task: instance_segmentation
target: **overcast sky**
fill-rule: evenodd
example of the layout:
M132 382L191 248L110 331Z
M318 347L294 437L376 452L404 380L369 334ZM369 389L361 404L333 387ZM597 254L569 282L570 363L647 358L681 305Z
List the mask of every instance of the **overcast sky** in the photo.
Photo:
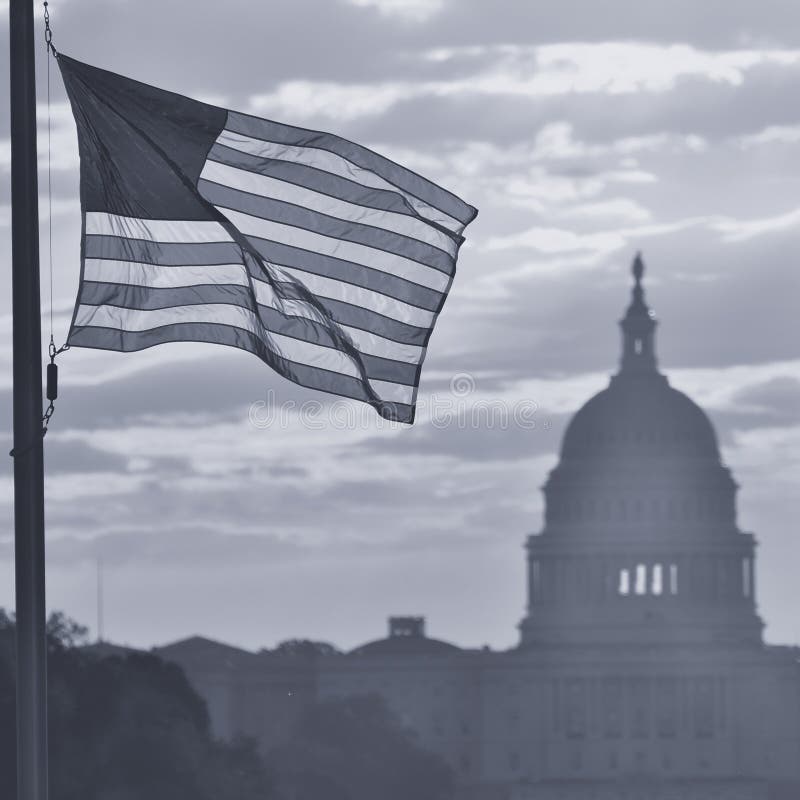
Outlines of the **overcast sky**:
M797 259L800 229L800 5L795 2L574 0L272 0L268 3L53 0L54 43L68 55L205 101L353 138L427 175L480 209L461 254L453 289L431 341L420 390L421 417L413 428L382 425L367 407L337 403L284 381L251 355L221 347L173 344L132 355L73 349L61 358L61 396L46 444L49 604L95 628L95 559L105 560L106 638L147 647L197 633L257 649L294 636L326 639L346 648L382 635L389 614L425 614L430 634L464 645L511 646L525 608L523 539L541 526L542 486L569 416L617 369L619 317L628 301L632 254L644 251L648 300L660 319L657 346L663 371L708 411L720 436L724 458L740 484L739 526L757 535L760 609L772 642L800 642L800 491L800 291ZM78 281L80 221L75 132L59 77L54 70L52 111L55 338L63 342ZM13 607L12 476L9 458L0 479L0 606ZM10 291L0 297L0 400L6 451L10 446ZM490 399L517 410L525 424L441 424L448 412ZM10 285L8 117L2 114L0 232L6 287ZM46 97L43 49L39 48L39 98ZM7 59L3 55L0 94L7 109ZM48 265L43 248L43 301L48 304Z

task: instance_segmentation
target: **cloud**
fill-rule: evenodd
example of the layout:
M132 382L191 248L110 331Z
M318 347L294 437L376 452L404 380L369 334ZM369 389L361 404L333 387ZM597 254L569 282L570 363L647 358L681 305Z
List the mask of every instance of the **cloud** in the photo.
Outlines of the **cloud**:
M556 212L556 216L568 219L601 220L616 219L624 223L644 222L650 220L652 216L651 212L635 201L629 198L618 197L591 203L579 203L565 209Z
M68 102L56 102L51 105L51 122L49 142L50 166L53 171L75 170L78 165L77 138L71 108ZM39 170L46 180L48 161L48 132L47 125L48 113L46 104L38 103L36 111L37 121L37 149ZM0 143L0 171L6 172L10 170L11 157L10 138L1 138ZM41 186L47 185L42 181Z
M743 242L752 238L786 230L795 229L800 221L800 208L770 217L758 219L740 220L724 219L713 223L713 229L723 234L724 241L731 243Z
M757 133L745 135L738 138L738 142L739 146L746 150L758 147L768 146L776 144L794 144L800 142L800 126L774 125L765 128Z
M378 116L399 103L425 97L454 101L462 97L491 96L513 99L541 99L574 95L599 95L611 98L624 95L665 93L675 91L683 81L693 80L739 88L752 70L765 67L793 67L800 64L800 50L738 50L723 52L701 51L687 45L619 42L575 43L527 46L511 44L495 46L433 49L422 56L433 68L454 61L475 66L470 74L443 80L392 81L346 84L323 81L291 81L280 84L273 92L252 96L250 106L256 112L277 113L293 119L312 119L320 116L343 122L361 116Z
M274 92L252 96L248 106L252 113L273 115L288 119L308 119L320 116L342 121L364 116L380 115L401 100L412 97L415 93L414 85L399 83L344 85L324 82L290 81L280 85Z
M652 224L611 230L578 233L570 229L535 227L512 235L490 238L483 247L488 251L511 249L533 249L545 254L567 254L579 251L589 251L599 259L623 248L634 242L651 237L667 235L704 224L707 220L690 218L673 222Z
M398 18L402 20L418 23L425 22L442 11L445 5L445 0L346 0L352 5L362 8L373 8L378 10L381 15L392 18Z
M492 251L513 248L527 248L534 249L546 254L557 254L585 250L600 254L610 253L625 246L626 242L622 234L614 232L605 232L582 234L566 229L534 227L518 234L501 237L494 237L488 240L485 246L486 251Z

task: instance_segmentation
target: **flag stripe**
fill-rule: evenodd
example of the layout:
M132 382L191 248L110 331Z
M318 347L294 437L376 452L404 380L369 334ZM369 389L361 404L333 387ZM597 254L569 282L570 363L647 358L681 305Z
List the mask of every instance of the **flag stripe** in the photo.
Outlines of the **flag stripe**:
M416 261L359 244L340 240L290 225L274 222L233 210L224 210L224 215L245 235L252 239L271 241L313 250L322 254L350 261L388 274L392 273L411 281L438 291L445 291L449 285L449 278L445 273L423 265Z
M196 265L181 265L165 266L154 264L119 260L87 258L84 267L84 280L89 281L157 288L189 287L205 284L237 284L243 286L248 286L249 281L246 267L241 264Z
M242 257L240 246L234 242L191 244L162 243L100 235L86 235L84 241L84 258L116 260L167 266L213 266L236 263L241 263Z
M220 222L204 220L178 220L144 219L102 212L90 211L85 214L85 235L117 236L121 238L134 239L164 243L180 243L184 244L195 243L233 242L232 238Z
M317 192L339 198L364 207L401 214L420 220L420 216L409 204L405 198L394 189L383 189L365 186L347 178L304 164L268 157L262 157L215 142L208 154L209 160L244 170L269 176L288 183L309 188Z
M317 295L319 302L336 322L361 328L365 330L374 330L384 336L398 342L424 346L430 329L430 325L419 325L409 324L386 316L367 307L326 297L322 295ZM298 283L286 283L279 283L281 291L289 297L299 297L296 287Z
M200 304L158 309L142 310L106 305L79 305L76 312L75 326L80 327L97 327L140 332L170 325L188 323L236 327L259 336L264 332L263 322L251 310L235 305L214 303L205 305ZM268 334L268 342L280 357L292 362L356 378L360 376L358 368L350 357L339 350L271 331ZM382 400L412 404L414 391L413 387L391 382L370 380L370 385Z
M146 310L165 309L183 306L219 304L237 305L243 308L252 308L252 297L249 286L232 284L224 285L211 284L160 288L108 283L85 280L80 290L80 303L87 306L105 305L128 309ZM269 286L263 282L255 281L256 295L263 321L268 330L332 347L336 346L329 331L317 322L315 316L308 311L307 304L297 299L278 300ZM347 325L342 318L338 322L360 352L396 362L417 365L424 352L421 346L395 341L372 330ZM304 318L299 324L296 317Z
M249 285L247 270L242 264L228 264L197 266L174 265L168 266L120 260L85 258L84 280L156 288L186 287L207 284L228 284ZM308 291L324 300L326 305L337 308L348 306L352 308L352 313L361 312L386 318L373 321L375 325L392 327L392 323L402 323L396 329L414 337L420 332L426 332L433 321L433 314L381 294L301 271L277 265L282 271L303 284ZM402 332L397 341L406 341Z
M428 329L433 323L436 316L433 312L398 300L387 295L347 283L311 273L279 265L287 273L298 280L311 292L327 301L331 300L341 304L347 304L401 323L408 326Z
M382 258L386 253L414 261L449 275L453 268L453 258L443 251L430 245L390 231L309 210L301 206L244 192L201 179L199 186L200 193L228 218L230 210L267 221L285 224L307 231L324 235L341 242L361 245L377 251L376 258Z
M262 240L253 240L253 245L268 262L280 264L291 271L327 278L333 282L342 284L342 292L348 292L350 287L373 292L426 312L435 312L442 302L442 293L385 273L338 259L317 254L310 251ZM209 243L196 245L152 242L105 236L85 236L85 259L124 261L165 266L222 265L241 261L241 250L236 243ZM415 324L420 323L397 314L396 318ZM344 296L336 298L347 300Z
M398 189L426 203L458 221L464 226L474 218L477 211L456 196L412 171L364 147L335 135L279 123L229 110L224 128L230 131L286 145L303 146L328 151L346 160L358 170L381 176Z
M257 170L249 171L212 160L207 160L201 173L198 185L202 195L219 205L228 205L207 195L203 182L208 182L243 192L253 198L277 200L339 219L392 232L407 238L400 240L400 248L407 249L409 238L428 245L446 254L451 258L457 254L458 246L454 239L428 223L416 217L384 210L378 210L325 193L319 192L308 186L301 186L266 175ZM247 207L232 206L243 211L250 211Z
M437 311L442 301L442 292L422 286L417 283L339 258L320 254L298 247L251 237L252 244L266 261L370 290L379 292L395 299L428 311Z
M377 174L363 169L337 154L318 147L306 147L272 141L231 129L221 131L216 143L230 148L240 150L260 158L271 158L305 165L344 178L368 188L394 191L408 203L410 209L422 218L427 219L458 235L464 227L460 220L423 201L412 194L400 190L396 185Z
M307 388L323 391L368 403L373 403L359 379L301 364L282 364L280 359L268 349L261 339L248 330L222 325L183 323L164 326L146 331L127 331L116 328L88 327L74 329L70 337L74 346L129 352L137 351L161 344L184 341L203 342L228 345L254 353L270 364L286 377ZM414 418L413 404L389 402L390 417L409 424Z
M370 328L360 325L351 325L347 323L352 320L359 321L351 307L347 307L336 321L361 352L411 364L417 364L424 354L424 332L420 330L415 338L423 340L421 345L410 343L402 339L398 340L382 334L390 334L392 330L374 325ZM269 284L256 280L254 284L257 301L262 308L267 306L287 316L298 316L313 320L317 320L317 315L309 311L307 302L299 296L292 296L292 286L285 284L279 284L280 298ZM271 331L279 329L270 327Z
M295 226L276 222L234 210L225 209L220 212L246 236L286 244L291 243L384 272L390 269L408 280L441 291L449 284L448 276L442 272L405 257L360 244L344 241ZM86 235L118 236L124 238L163 243L192 243L223 242L232 240L221 223L202 221L145 220L98 212L86 212Z

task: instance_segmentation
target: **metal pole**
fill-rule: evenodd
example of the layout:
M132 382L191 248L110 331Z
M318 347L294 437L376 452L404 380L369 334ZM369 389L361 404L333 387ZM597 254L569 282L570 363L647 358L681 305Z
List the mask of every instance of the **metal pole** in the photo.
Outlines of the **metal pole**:
M97 642L103 642L104 638L104 591L103 580L104 578L102 557L98 557L97 562Z
M42 414L42 368L38 232L38 201L33 3L29 0L10 0L10 110L11 132L13 335L13 378L15 537L17 666L17 795L20 800L48 800L46 636Z

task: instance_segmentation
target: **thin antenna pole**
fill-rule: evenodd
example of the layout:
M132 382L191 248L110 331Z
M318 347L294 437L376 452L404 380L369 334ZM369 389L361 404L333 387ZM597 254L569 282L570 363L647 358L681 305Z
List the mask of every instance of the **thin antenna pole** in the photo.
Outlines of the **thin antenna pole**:
M17 795L20 800L47 800L48 790L46 691L47 687L42 419L42 367L38 233L38 201L33 3L29 0L11 0L9 5L12 236L13 330L13 382L15 542L17 667Z
M98 557L97 562L97 639L100 644L104 639L104 603L103 564L102 557Z

